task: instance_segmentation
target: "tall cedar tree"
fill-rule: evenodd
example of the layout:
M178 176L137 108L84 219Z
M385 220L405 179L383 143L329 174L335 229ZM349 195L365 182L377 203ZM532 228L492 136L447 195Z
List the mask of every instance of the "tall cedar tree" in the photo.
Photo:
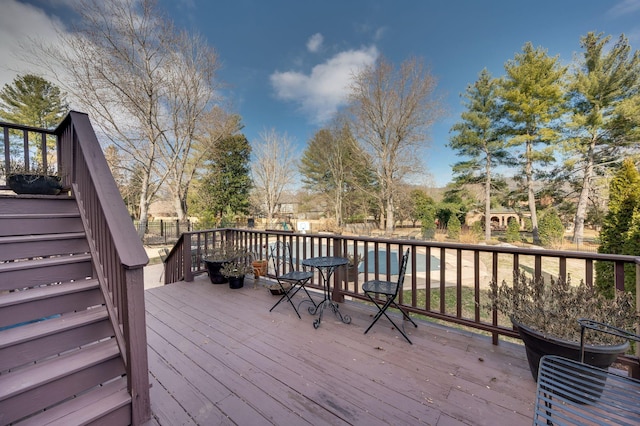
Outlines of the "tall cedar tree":
M542 213L539 225L539 229L540 239L543 246L552 248L561 249L564 238L564 232L565 228L559 215L555 208L550 208Z
M244 135L238 134L218 141L205 162L206 171L192 195L194 202L194 210L201 212L208 212L219 219L229 210L235 214L249 214L249 195L252 185L250 175L250 164L251 146Z
M598 249L598 253L638 255L638 241L640 225L640 174L631 159L625 159L610 183L610 191L608 209L600 234L601 243ZM613 296L614 266L612 262L596 262L596 284L600 291L609 296ZM635 293L635 265L625 265L625 290Z
M436 219L435 215L436 205L435 201L423 190L413 190L410 196L413 202L416 216L421 222L421 229L423 238L430 239L434 238L436 229Z
M461 120L452 127L451 131L457 133L450 138L449 146L457 152L459 156L466 159L453 165L453 172L458 185L481 183L484 188L485 241L491 241L491 209L492 175L494 168L501 164L506 164L509 157L504 141L498 130L498 118L497 95L498 81L492 78L489 72L485 68L480 74L478 80L472 85L468 86L464 95L466 110L461 115Z
M546 165L553 161L553 144L560 139L559 120L564 111L563 104L563 86L562 81L567 69L560 66L558 57L549 57L543 48L535 48L529 42L524 45L523 50L505 64L506 75L503 80L501 93L504 124L504 130L508 139L508 146L515 149L522 148L518 153L519 164L526 179L527 195L532 224L533 243L540 244L536 207L536 196L534 186L536 164Z
M584 224L590 195L593 189L593 180L604 165L619 157L621 148L638 140L640 123L640 55L638 51L632 53L626 37L622 34L612 48L606 48L611 38L591 32L581 38L581 46L584 50L584 55L572 77L569 96L572 109L571 121L568 126L572 131L572 137L568 140L567 147L570 158L564 163L565 178L575 177L577 188L580 194L576 208L573 241L578 244L582 242L584 231Z

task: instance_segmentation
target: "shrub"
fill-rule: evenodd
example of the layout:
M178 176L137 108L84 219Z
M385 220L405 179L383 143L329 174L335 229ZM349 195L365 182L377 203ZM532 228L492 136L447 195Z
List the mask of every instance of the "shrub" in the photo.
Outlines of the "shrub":
M451 214L449 218L447 225L447 232L448 238L455 240L459 240L461 229L461 224L459 220L455 214Z
M475 221L471 226L471 233L475 235L478 240L482 238L484 234L484 230L483 221Z
M517 220L509 220L505 235L506 241L510 243L514 242L518 242L521 240L520 231L520 227Z
M487 294L490 302L483 307L489 311L495 309L500 313L538 332L564 340L576 342L580 340L580 328L577 319L585 318L601 322L630 331L638 322L638 317L635 311L634 299L631 293L617 291L613 299L608 299L593 286L586 285L582 280L578 286L572 286L570 276L566 281L550 279L548 285L543 278L535 279L527 276L524 272L515 273L512 285L504 281L500 285L495 281L491 282ZM604 333L592 333L589 340L594 344L620 344L619 339Z
M543 213L539 222L539 234L540 240L543 246L548 247L561 248L564 237L564 226L557 212L554 208L550 208Z

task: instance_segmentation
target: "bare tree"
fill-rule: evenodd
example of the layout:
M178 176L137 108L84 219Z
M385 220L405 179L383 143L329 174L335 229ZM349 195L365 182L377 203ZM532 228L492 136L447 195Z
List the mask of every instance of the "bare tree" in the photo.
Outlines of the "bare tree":
M383 56L374 65L366 68L355 76L351 84L349 98L355 133L372 159L379 186L378 201L382 209L380 219L381 228L386 226L386 232L390 234L394 230L395 192L398 184L407 174L419 171L419 150L426 145L426 130L441 113L440 101L434 98L436 83L435 79L418 59L414 58L407 60L396 70Z
M305 186L326 197L329 205L333 206L335 220L338 227L342 227L344 211L343 203L349 194L353 194L357 183L356 175L367 168L366 157L352 135L348 124L343 117L337 117L328 127L318 130L309 142L302 156L300 163L300 172L303 176L302 180Z
M208 135L216 133L223 137L229 136L230 132L237 129L236 121L219 109L211 110L211 104L215 96L214 75L218 68L217 54L200 38L183 32L176 38L177 43L171 52L172 60L169 65L166 92L166 103L169 123L167 127L169 131L163 134L159 152L160 158L159 165L170 168L166 180L168 189L172 196L175 211L179 220L185 220L187 215L187 196L189 188L197 170L205 157L199 154L197 139L204 140L202 133Z
M286 133L279 135L275 129L260 132L260 139L252 145L252 151L255 157L252 167L254 185L266 210L268 225L272 224L273 218L279 208L280 200L284 190L293 183L297 167L292 143Z
M212 81L217 65L215 53L198 38L177 32L169 21L159 13L154 0L107 0L103 2L79 0L77 27L70 34L59 34L62 41L59 45L34 44L34 63L45 61L65 89L90 116L104 137L121 151L131 174L136 173L141 179L139 210L140 223L139 232L142 237L148 218L148 206L165 180L170 182L178 216L183 217L186 212L185 198L194 165L192 146L198 120L208 109L214 93Z

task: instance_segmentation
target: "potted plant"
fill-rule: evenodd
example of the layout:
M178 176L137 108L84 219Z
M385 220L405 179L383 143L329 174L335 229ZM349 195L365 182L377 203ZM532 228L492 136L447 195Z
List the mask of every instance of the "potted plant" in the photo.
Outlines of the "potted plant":
M216 284L228 283L228 278L221 273L221 270L226 263L229 263L234 261L241 257L246 255L246 250L236 247L232 241L224 241L214 247L208 256L203 259L207 268L211 283Z
M347 268L347 278L349 282L357 281L356 280L359 272L358 269L359 266L362 261L362 255L358 254L357 256L348 252L347 257L348 261Z
M230 288L235 289L242 288L244 284L244 279L246 274L253 272L253 267L241 261L233 261L224 264L220 271L222 275L228 278Z
M265 259L257 258L259 257L256 253L252 253L252 259L253 274L257 280L260 276L266 276L268 268L268 261Z
M26 164L12 161L6 174L7 184L15 193L20 194L54 195L58 195L64 188L61 183L61 178L51 166L44 167L38 163Z
M280 284L277 282L267 286L271 294L276 296L280 296L284 294L283 289L288 292L291 287L291 283L285 282L283 282ZM281 286L282 283L282 288Z
M570 278L565 281L551 279L548 284L542 279L533 279L523 272L514 274L513 284L492 282L488 291L489 302L485 307L490 310L494 309L504 316L508 317L524 342L528 361L533 378L537 381L538 365L541 357L548 354L553 354L576 360L580 360L580 327L577 319L586 318L612 325L629 331L637 324L638 320L632 294L618 291L613 299L608 299L593 286L588 286L582 280L578 286L572 286ZM585 362L604 369L608 368L620 354L625 353L629 347L629 343L619 338L603 333L589 333L585 350Z

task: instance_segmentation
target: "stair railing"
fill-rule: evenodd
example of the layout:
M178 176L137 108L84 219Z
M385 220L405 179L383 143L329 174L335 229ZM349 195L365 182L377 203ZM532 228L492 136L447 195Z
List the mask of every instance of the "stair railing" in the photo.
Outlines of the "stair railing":
M71 187L77 200L95 265L95 274L100 283L126 367L129 389L132 399L132 424L141 424L150 418L149 386L144 297L143 268L149 261L114 180L88 116L83 113L71 111L55 131L58 138L58 159L64 187Z
M30 167L39 166L40 169L44 171L50 170L59 171L59 164L48 164L55 160L58 147L54 131L50 130L17 124L12 123L0 122L0 137L3 139L2 148L4 155L0 160L0 190L6 190L10 189L7 180L7 176L11 170L13 163L21 163L27 171ZM55 143L56 147L48 147Z

